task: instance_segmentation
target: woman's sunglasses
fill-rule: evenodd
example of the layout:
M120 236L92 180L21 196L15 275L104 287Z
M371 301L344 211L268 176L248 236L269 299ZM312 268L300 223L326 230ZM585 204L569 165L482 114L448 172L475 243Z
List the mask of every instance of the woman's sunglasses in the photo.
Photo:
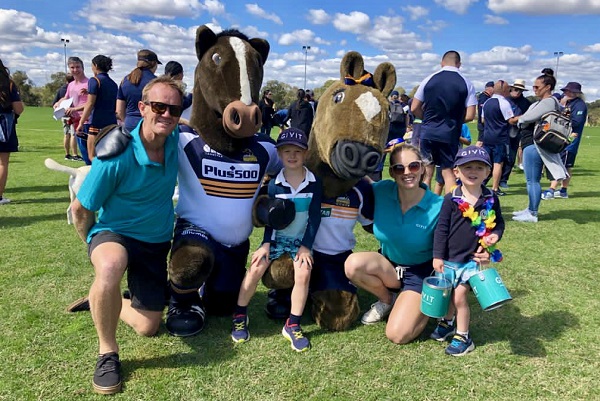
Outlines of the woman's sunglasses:
M411 162L406 166L402 164L395 164L390 167L393 171L395 173L400 174L404 173L407 168L410 173L416 173L420 171L421 170L422 162L420 161L414 161L412 162Z
M169 114L174 117L181 117L183 110L182 106L178 105L173 105L167 104L160 102L147 101L143 103L151 106L151 110L156 114L161 115L165 113L168 108Z

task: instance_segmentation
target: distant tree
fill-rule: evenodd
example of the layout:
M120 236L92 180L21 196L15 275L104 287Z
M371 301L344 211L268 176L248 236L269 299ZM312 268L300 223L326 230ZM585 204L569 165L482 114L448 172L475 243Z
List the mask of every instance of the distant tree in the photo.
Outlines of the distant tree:
M277 109L287 108L290 104L296 97L296 89L285 83L281 82L277 80L268 80L261 90L261 97L264 90L269 89L273 94L272 99L274 102Z
M313 90L315 99L318 100L322 95L333 83L338 82L338 80L332 79L330 79L325 82L323 86L316 88Z
M413 88L408 95L411 98L413 98L415 94L418 89L419 85L418 85L414 87Z
M398 91L400 95L405 94L406 94L406 90L401 86L399 86L394 89L394 90Z
M50 82L41 87L39 93L42 106L52 106L52 102L58 90L65 82L65 78L66 74L63 72L58 72L51 75Z
M34 89L35 85L27 76L26 72L22 71L17 71L12 74L12 78L15 83L19 88L22 101L28 106L40 106L40 98Z

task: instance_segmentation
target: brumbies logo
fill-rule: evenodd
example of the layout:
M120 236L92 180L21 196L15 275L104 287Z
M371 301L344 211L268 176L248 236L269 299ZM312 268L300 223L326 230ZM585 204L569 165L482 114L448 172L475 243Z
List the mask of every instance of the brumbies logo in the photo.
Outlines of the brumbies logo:
M229 198L252 198L254 195L261 181L260 172L260 166L257 164L231 163L215 160L203 159L202 164L200 182L207 195Z
M248 162L257 162L257 158L250 149L245 149L243 152L243 161Z
M336 198L336 205L345 207L349 207L350 205L350 200L348 197L344 196L339 196L341 197Z

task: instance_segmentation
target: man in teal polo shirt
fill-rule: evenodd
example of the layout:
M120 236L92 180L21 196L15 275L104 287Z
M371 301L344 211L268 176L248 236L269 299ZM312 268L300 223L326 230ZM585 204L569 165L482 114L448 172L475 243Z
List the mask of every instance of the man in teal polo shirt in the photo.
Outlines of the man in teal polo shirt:
M99 155L93 161L91 170L71 206L77 233L88 245L88 252L95 271L95 278L89 293L89 304L99 340L99 354L93 379L94 391L103 394L112 394L121 391L121 376L116 333L119 317L140 335L149 336L156 334L162 319L167 278L167 260L174 223L172 196L177 176L178 157L177 148L179 133L177 126L182 110L183 92L179 82L164 76L153 80L144 89L138 106L143 119L131 133L132 139L123 147L110 155ZM121 299L120 282L126 270L131 300Z

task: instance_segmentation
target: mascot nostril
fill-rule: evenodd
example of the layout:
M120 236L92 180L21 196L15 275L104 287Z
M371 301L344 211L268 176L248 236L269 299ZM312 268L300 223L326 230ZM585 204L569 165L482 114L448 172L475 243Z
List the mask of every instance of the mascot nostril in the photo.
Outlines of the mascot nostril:
M363 177L376 169L381 159L381 154L374 147L351 141L340 141L335 146L332 152L331 159L332 168L341 178L348 179L355 179Z
M249 105L244 104L242 101L236 100L227 105L224 111L223 126L226 132L233 137L237 138L241 138L253 136L260 128L257 115L259 111L258 106L253 103Z

